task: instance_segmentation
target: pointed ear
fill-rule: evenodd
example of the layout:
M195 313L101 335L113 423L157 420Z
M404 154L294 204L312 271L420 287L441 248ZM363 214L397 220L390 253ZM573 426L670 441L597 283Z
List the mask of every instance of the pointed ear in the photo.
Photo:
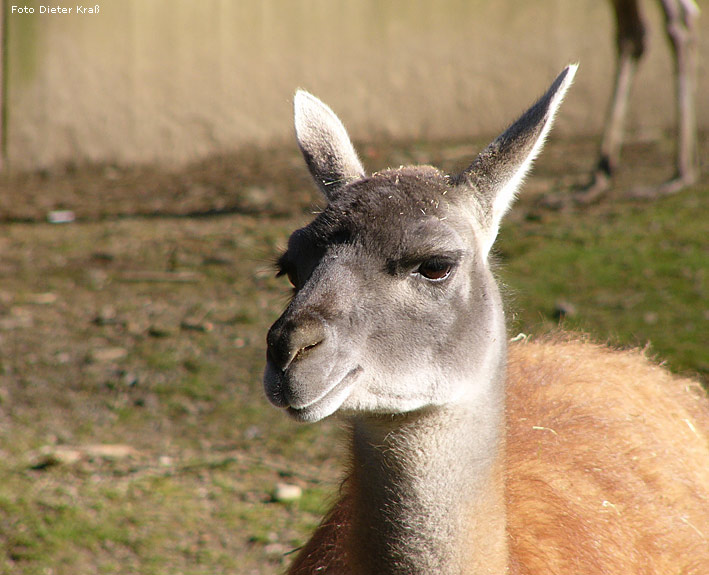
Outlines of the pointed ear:
M544 95L501 135L482 151L469 167L454 180L458 187L463 188L463 192L472 196L471 200L475 202L475 211L480 221L483 234L483 252L487 256L497 234L501 220L511 204L519 187L541 149L565 94L572 82L578 66L572 65L563 70Z
M305 91L299 90L294 98L295 127L297 140L310 171L318 186L328 200L332 200L339 190L347 183L365 176L365 172L346 131L343 125L331 109L321 101Z

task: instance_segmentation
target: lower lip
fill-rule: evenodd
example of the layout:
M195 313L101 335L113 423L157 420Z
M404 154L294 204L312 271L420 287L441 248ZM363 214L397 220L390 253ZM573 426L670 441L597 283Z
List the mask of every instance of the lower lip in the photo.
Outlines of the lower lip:
M353 385L356 378L363 370L361 366L357 366L351 370L321 398L306 406L299 408L288 407L287 411L290 415L299 420L306 421L310 419L309 414L312 410Z

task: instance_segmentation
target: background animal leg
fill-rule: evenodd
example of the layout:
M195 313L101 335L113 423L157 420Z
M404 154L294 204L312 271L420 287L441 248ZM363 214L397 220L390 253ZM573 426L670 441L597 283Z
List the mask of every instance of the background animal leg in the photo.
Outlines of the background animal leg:
M598 162L588 185L574 194L575 203L589 204L601 198L609 190L612 175L619 163L625 126L629 96L638 63L645 50L645 27L639 9L637 0L614 0L613 5L616 22L616 41L617 49L616 70L614 88L603 131Z
M665 16L666 30L672 50L675 68L676 106L677 125L676 172L673 178L657 187L634 190L629 194L633 197L648 199L674 194L697 181L699 174L698 143L696 117L696 103L697 47L696 26L699 10L693 0L662 0L663 11Z

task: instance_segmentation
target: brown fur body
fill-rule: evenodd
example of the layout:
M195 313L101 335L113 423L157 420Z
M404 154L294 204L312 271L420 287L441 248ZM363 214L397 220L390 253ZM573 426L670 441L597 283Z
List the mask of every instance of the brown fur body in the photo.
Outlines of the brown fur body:
M558 340L511 344L507 372L507 426L505 462L509 573L521 575L546 574L658 574L709 575L709 401L697 381L675 376L649 361L638 351L618 351L585 342ZM350 573L358 551L349 547L349 525L352 503L350 478L343 486L341 497L292 565L289 574Z

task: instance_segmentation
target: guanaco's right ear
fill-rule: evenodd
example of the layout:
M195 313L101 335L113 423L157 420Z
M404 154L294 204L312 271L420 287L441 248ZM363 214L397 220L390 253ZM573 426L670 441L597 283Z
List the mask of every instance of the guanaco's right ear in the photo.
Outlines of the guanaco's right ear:
M318 99L305 91L300 90L296 93L294 101L295 126L297 141L312 175L318 186L327 199L331 201L345 184L365 176L365 171L343 125L331 109Z

